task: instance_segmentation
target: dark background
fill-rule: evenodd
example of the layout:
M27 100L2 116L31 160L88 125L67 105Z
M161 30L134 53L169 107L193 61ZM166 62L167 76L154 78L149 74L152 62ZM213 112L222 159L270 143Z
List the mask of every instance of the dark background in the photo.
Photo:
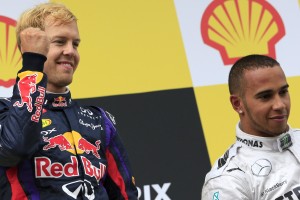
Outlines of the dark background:
M157 184L162 188L165 183L170 183L163 199L168 199L166 195L173 200L197 200L201 195L201 189L204 181L205 175L210 169L210 163L201 125L193 88L185 88L183 89L178 89L127 95L122 95L85 99L77 99L81 104L98 106L103 108L112 114L116 119L118 131L128 152L135 177L136 185L140 188L141 194L140 200L149 199L149 191L147 198L143 196L145 191L150 189L151 199L155 199L157 193L151 185Z

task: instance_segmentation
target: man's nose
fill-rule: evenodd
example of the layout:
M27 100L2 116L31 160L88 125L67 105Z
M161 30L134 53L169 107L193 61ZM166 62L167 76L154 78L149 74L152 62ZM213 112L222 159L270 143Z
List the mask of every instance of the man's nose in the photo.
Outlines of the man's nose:
M274 98L273 109L276 110L280 110L286 107L285 106L285 105L283 97L279 96L281 95L276 95L275 100Z
M64 55L68 55L73 56L76 50L74 47L73 43L72 42L68 42L68 44L67 42L64 48L63 53Z

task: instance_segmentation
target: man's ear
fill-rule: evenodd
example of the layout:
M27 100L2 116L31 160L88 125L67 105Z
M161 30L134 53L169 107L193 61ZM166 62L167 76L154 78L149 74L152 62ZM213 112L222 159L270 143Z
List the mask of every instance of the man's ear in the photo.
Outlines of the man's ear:
M242 104L241 99L239 96L235 95L230 95L230 101L232 106L234 110L240 114L244 113L243 112Z

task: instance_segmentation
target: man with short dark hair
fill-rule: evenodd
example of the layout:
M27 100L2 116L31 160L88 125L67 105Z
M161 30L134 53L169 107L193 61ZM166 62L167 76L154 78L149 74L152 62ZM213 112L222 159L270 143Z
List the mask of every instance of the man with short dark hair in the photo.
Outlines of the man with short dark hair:
M232 67L229 74L229 81L230 101L234 110L236 111L240 119L236 127L236 141L214 165L211 170L206 176L205 182L202 191L202 200L267 200L300 199L300 130L291 128L288 124L288 120L290 112L290 97L286 77L279 63L272 58L262 55L248 55L237 61Z

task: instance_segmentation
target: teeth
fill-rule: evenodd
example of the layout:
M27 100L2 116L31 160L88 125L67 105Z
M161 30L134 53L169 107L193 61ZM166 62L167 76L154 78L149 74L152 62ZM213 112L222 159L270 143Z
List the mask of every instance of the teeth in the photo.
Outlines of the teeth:
M61 63L62 65L67 66L71 66L71 64L67 63Z

